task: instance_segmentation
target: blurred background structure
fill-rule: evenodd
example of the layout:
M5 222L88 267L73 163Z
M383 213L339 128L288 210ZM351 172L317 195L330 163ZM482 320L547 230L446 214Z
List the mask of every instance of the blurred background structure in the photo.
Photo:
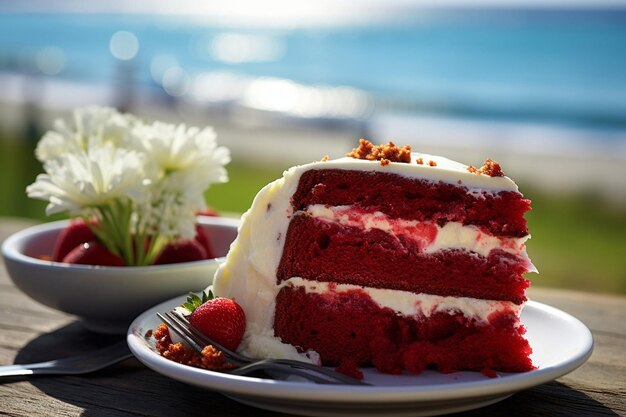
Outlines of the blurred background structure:
M0 3L0 216L22 216L45 220L43 203L26 199L24 189L42 169L31 154L37 141L56 117L66 117L74 107L95 104L114 106L144 118L216 127L219 142L232 150L231 182L208 190L208 203L223 212L245 212L257 190L291 165L346 154L362 136L380 144L390 140L422 152L438 154L479 166L487 156L497 160L533 202L533 210L528 216L533 237L527 246L540 272L533 284L626 293L626 1L558 0L457 1L363 0L194 2L134 1L25 0Z

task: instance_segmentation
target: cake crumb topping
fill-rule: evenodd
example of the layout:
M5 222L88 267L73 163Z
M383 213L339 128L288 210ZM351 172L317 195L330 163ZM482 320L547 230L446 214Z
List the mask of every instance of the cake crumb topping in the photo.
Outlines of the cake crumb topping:
M424 160L422 157L418 157L415 162L419 165L424 165ZM437 166L437 163L433 160L429 160L427 164L428 166L435 167Z
M167 325L163 324L159 324L155 330L151 334L156 340L155 347L161 356L172 361L186 365L216 371L223 371L236 368L236 366L226 360L223 352L210 345L205 346L200 354L180 342L173 343Z
M383 166L388 165L390 162L411 163L411 149L410 145L399 147L390 141L386 144L377 146L365 139L361 138L359 141L359 147L355 148L349 153L346 156L354 158L374 161L379 160Z
M479 169L473 166L468 166L467 169L470 173L483 174L487 175L491 177L502 177L505 175L503 172L499 163L489 158L484 161L483 166Z

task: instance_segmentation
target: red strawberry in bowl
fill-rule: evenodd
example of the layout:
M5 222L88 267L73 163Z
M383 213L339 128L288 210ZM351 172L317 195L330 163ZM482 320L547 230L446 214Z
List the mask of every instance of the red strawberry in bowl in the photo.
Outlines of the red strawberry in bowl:
M172 242L165 246L153 262L155 264L167 264L194 261L208 259L206 251L202 244L196 240L192 239L183 239Z
M70 222L69 225L62 230L57 239L53 251L52 260L58 262L62 262L66 255L80 244L95 240L95 236L86 223L81 219L75 219Z
M110 252L104 245L97 241L93 240L78 245L65 256L62 261L67 263L106 266L126 266L122 258Z
M206 207L206 208L197 212L197 215L208 216L215 217L219 217L220 215L220 213L215 209L211 207Z
M208 233L201 225L196 225L196 233L195 240L205 249L206 259L211 259L216 258L216 256L209 239Z
M188 310L192 311L188 318L190 323L201 332L225 348L235 351L241 342L246 326L246 319L244 311L241 307L235 300L227 298L219 297L214 298L212 292L203 295L202 299L192 293L184 305Z
M216 255L210 242L209 235L207 231L200 225L196 225L196 234L195 238L204 248L206 250L207 258L210 259L216 258ZM207 207L204 210L198 211L197 215L201 216L218 217L220 216L219 212L211 207Z

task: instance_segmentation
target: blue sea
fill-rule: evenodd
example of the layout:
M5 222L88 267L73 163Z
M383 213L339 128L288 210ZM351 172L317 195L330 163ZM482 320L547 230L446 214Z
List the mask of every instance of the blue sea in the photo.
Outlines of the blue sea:
M0 13L0 71L82 83L104 84L118 81L121 64L133 66L133 83L140 87L160 89L169 64L178 70L171 77L188 80L203 76L207 79L230 81L234 91L244 82L259 79L284 82L270 85L267 94L272 95L272 85L296 85L302 88L319 88L331 94L336 87L364 93L373 100L375 109L406 114L446 116L514 122L537 122L614 131L626 131L626 9L533 10L525 9L417 11L402 18L350 24L322 24L298 27L240 26L175 16L139 14ZM132 38L121 36L121 50L115 50L113 36L121 31ZM194 93L188 88L172 92L177 96ZM221 99L244 100L221 91ZM221 100L209 91L207 100Z

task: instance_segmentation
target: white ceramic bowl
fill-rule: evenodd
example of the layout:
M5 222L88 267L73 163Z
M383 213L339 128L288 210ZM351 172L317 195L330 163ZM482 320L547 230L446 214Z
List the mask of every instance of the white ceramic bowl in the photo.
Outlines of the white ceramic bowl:
M51 222L31 227L18 232L6 239L2 247L2 252L9 275L18 288L33 299L49 307L81 317L86 329L105 333L124 333L132 319L154 305L178 295L204 290L212 281L214 273L224 258L237 234L238 219L219 217L198 216L198 223L207 230L210 242L218 258L199 261L140 267L113 267L69 264L42 260L40 256L51 256L56 237L69 221Z

